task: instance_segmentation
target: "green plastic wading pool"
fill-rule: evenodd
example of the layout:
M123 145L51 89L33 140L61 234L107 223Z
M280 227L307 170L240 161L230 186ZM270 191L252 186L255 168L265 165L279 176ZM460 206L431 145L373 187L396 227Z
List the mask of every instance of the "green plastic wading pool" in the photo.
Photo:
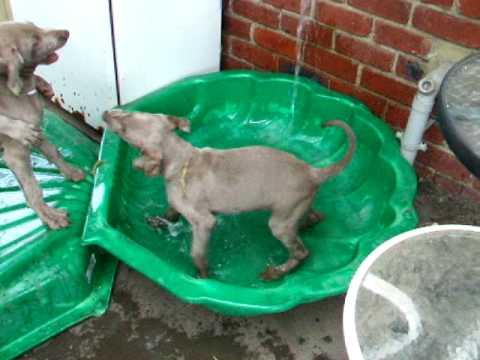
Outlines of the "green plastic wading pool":
M361 262L374 248L391 237L417 226L417 216L412 204L416 191L416 178L413 170L401 156L396 138L388 126L374 116L360 102L333 92L311 81L281 74L234 71L189 78L152 93L126 106L127 110L171 114L192 119L192 134L182 136L198 147L229 148L260 144L287 150L315 166L323 167L341 159L347 148L346 136L341 129L320 127L322 122L335 119L344 120L352 126L358 137L358 149L352 162L344 172L324 185L317 194L314 207L326 215L326 219L311 230L300 234L312 254L301 267L280 281L264 282L259 276L268 264L279 263L286 259L286 250L271 234L267 224L269 214L264 212L246 213L234 216L220 216L209 246L210 279L198 279L189 255L191 227L183 220L164 231L148 227L145 217L162 214L167 206L163 178L147 177L132 167L132 161L139 153L107 130L100 153L103 163L96 175L91 207L83 240L85 244L99 245L185 301L204 305L211 309L225 314L245 316L284 311L302 303L309 302L345 292L354 273Z
M93 182L92 176L80 183L75 184L64 179L59 173L56 167L37 154L32 155L36 176L44 190L45 198L49 204L69 210L72 225L68 228L58 231L49 231L41 222L34 212L26 206L23 194L10 170L6 168L0 156L0 360L11 359L70 326L92 315L100 315L107 307L117 261L102 249L95 247L83 247L80 240L90 200ZM54 116L48 115L45 120L45 128L48 138L60 148L60 150L69 161L88 171L97 158L98 146Z

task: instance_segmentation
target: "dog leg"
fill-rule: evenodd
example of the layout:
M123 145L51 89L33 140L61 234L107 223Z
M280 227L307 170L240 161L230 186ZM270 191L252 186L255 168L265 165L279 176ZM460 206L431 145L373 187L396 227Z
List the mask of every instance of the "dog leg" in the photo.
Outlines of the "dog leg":
M69 180L76 182L82 181L86 177L83 171L77 168L72 166L65 161L55 146L50 143L43 137L38 147L40 151L44 154L47 159L58 167L61 173Z
M180 218L181 214L172 207L169 207L166 211L164 217L166 219L171 222L177 222Z
M12 119L2 115L0 115L0 133L20 142L23 146L30 146L35 144L39 142L41 138L41 132L40 128L34 125L28 123L21 120Z
M210 235L216 224L216 219L211 213L206 213L204 214L193 214L186 219L192 224L193 237L191 247L191 256L201 278L208 278L208 262L207 258L208 246Z
M177 212L174 208L170 207L169 207L163 216L151 216L147 218L147 221L149 225L155 228L159 228L166 229L168 228L168 223L177 223L180 218L180 213Z
M317 224L325 219L325 215L311 208L307 215L303 220L299 228L299 231L303 231L315 226Z
M210 235L216 224L216 218L207 209L196 209L187 201L184 198L180 187L172 186L167 191L171 206L187 220L192 227L193 236L190 251L192 260L198 271L200 277L204 278L208 277L208 267L207 252Z
M52 208L47 205L44 201L42 191L37 182L34 176L31 164L30 153L26 147L10 142L4 149L4 158L5 162L17 179L24 193L28 205L36 212L43 222L47 224L52 229L66 228L69 224L67 213L63 210Z
M304 216L306 211L309 209L311 201L300 204L295 210L291 211L273 212L269 224L273 234L276 238L282 242L289 252L289 259L281 265L268 267L262 275L262 279L269 281L279 279L297 267L304 259L308 257L309 253L301 240L297 235L298 225L300 221ZM283 214L291 214L288 218Z

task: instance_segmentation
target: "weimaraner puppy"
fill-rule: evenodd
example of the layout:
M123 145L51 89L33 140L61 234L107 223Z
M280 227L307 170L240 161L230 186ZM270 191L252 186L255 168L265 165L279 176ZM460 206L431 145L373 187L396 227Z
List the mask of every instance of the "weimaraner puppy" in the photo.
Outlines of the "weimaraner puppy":
M351 128L342 121L325 122L324 126L337 126L343 128L349 140L349 148L346 155L338 162L325 168L314 168L288 153L267 147L257 146L220 150L209 148L196 148L181 138L175 133L176 128L188 133L191 129L188 120L166 115L135 112L131 113L118 110L112 110L104 113L104 119L109 128L130 144L140 149L142 156L134 161L134 166L151 176L162 175L165 179L169 205L191 224L193 232L191 255L201 277L207 277L207 248L209 237L216 223L215 213L231 214L260 209L272 211L269 226L274 236L283 243L289 252L289 259L281 265L269 267L262 275L265 280L278 279L298 266L310 254L296 233L302 221L309 215L314 197L320 185L343 170L351 160L356 148L356 138Z
M28 204L50 228L56 229L68 226L68 214L63 210L53 208L48 206L43 199L42 191L35 178L32 168L30 156L32 146L37 147L46 157L50 161L55 164L66 178L73 181L80 181L84 179L84 172L68 164L53 145L47 141L41 131L41 126L44 109L52 107L45 97L35 90L49 85L40 82L44 79L34 76L33 71L38 64L50 64L56 61L58 56L55 52L66 44L69 36L68 30L45 30L37 27L31 23L8 22L0 24L0 75L0 94L0 148L3 152L3 157L6 164L15 175L22 188ZM59 113L58 109L51 109Z

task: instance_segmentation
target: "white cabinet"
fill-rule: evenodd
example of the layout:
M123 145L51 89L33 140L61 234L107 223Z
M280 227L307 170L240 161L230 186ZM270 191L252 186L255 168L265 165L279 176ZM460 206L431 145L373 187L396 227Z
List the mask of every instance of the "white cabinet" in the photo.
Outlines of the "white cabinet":
M189 75L215 71L219 71L221 47L221 0L150 0L136 1L112 0L112 7L120 97L122 103L128 102L169 83Z
M39 67L39 73L52 83L57 94L62 98L66 105L84 113L88 123L99 127L102 112L117 105L119 100L123 104L185 76L219 70L221 47L221 0L46 0L37 1L27 0L10 0L14 20L31 21L42 27L67 28L71 34L69 41L60 54L60 59L55 65Z

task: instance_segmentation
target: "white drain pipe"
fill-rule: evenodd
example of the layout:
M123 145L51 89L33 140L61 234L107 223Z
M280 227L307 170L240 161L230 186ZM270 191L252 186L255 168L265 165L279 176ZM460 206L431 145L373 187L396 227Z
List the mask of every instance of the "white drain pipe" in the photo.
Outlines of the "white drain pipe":
M426 145L422 141L424 133L428 128L427 124L435 102L435 99L439 92L442 83L447 73L453 65L453 63L445 63L425 76L418 84L418 90L412 105L412 107L405 132L401 137L401 152L410 164L413 164L419 150L426 151Z

